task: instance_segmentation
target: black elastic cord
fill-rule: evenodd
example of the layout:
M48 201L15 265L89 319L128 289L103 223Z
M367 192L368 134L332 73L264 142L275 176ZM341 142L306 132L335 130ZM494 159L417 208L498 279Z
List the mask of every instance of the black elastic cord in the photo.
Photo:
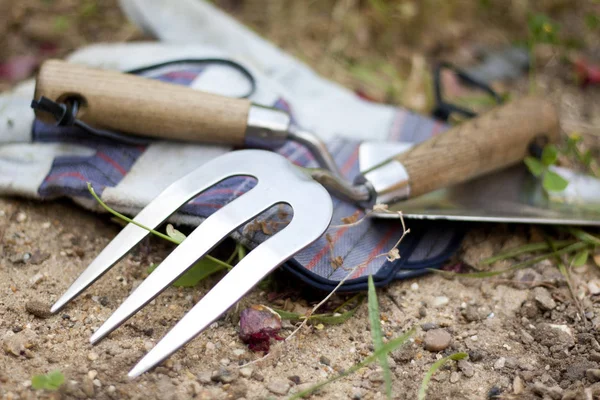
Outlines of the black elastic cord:
M447 122L451 113L456 113L468 118L474 118L477 114L473 111L468 109L445 101L442 94L441 71L445 69L451 70L464 83L469 86L478 88L484 91L494 98L497 104L502 104L503 100L501 96L488 85L472 77L466 72L448 62L442 62L437 64L434 70L434 85L435 107L432 113L434 117L443 121Z
M139 68L134 69L124 72L130 74L143 75L153 70L180 64L213 64L230 66L242 74L250 82L250 89L248 93L242 96L237 96L240 98L248 98L256 92L256 80L249 70L238 62L227 59L217 58L207 58L203 59L184 59L174 60Z

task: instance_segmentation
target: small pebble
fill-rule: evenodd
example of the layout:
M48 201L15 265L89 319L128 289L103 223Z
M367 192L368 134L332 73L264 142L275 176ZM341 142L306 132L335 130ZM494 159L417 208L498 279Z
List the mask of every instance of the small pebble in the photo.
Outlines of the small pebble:
M450 382L452 383L456 383L458 382L460 378L460 374L459 373L454 371L454 372L451 373L450 378Z
M474 376L475 371L472 363L464 359L458 361L458 367L467 378Z
M424 339L424 348L429 351L435 352L444 350L450 345L452 338L450 334L446 330L442 329L433 329L426 332Z
M89 370L87 376L88 374L88 377L92 380L93 380L97 377L98 373L96 370Z
M249 367L244 367L239 370L240 374L241 375L246 378L249 378L252 374L253 370Z
M87 357L90 361L94 361L98 359L99 357L99 355L98 354L94 352L90 352Z
M589 369L587 370L586 371L586 376L589 381L594 383L600 381L600 369Z
M211 351L216 349L216 348L215 344L211 342L207 342L205 346L206 350Z
M236 377L233 372L229 370L224 368L221 368L221 369L212 373L211 380L215 382L219 382L224 383L224 384L233 382L236 378Z
M102 385L100 380L98 379L94 379L93 382L94 386L99 387L103 386Z
M280 395L286 395L288 392L290 388L290 384L286 380L278 378L275 378L268 383L266 387L269 391L275 394Z
M330 359L324 356L321 356L319 360L320 363L324 365L330 366L331 362Z
M432 304L433 307L439 308L443 307L449 303L449 298L445 296L438 296L433 299Z
M25 222L27 219L27 215L23 212L19 212L16 216L16 221L20 223Z
M293 382L293 383L297 385L301 383L301 379L298 375L294 375L292 376L288 376L288 379Z
M429 322L422 324L421 327L424 331L427 331L438 328L439 327L438 324L437 324L433 322Z
M588 289L591 295L595 295L600 294L600 283L596 280L592 280L587 284L588 288Z
M410 285L411 290L416 291L420 288L419 287L418 283L414 282Z
M515 376L512 386L513 386L513 393L517 395L523 393L524 389L524 385L523 381L519 376Z
M506 358L502 357L501 357L495 362L494 367L494 369L497 370L504 368L504 367L506 363Z
M243 349L235 349L234 348L233 353L236 357L239 357L245 354L247 352Z
M50 306L40 301L36 300L31 300L26 303L25 307L27 312L39 318L45 319L52 315L50 311Z
M533 291L533 298L541 309L545 311L546 310L553 310L556 306L556 302L552 298L550 292L546 288L542 287L536 287Z
M221 365L227 366L231 363L230 359L226 358L224 358L219 361Z
M46 222L42 223L41 227L44 229L49 229L51 227L51 223L49 222Z
M197 376L199 382L204 384L208 384L212 382L211 376L212 376L211 372L207 371L203 371L205 372L200 372Z
M35 286L39 283L44 279L44 275L41 273L37 273L39 274L36 274L28 280L30 281L31 286Z

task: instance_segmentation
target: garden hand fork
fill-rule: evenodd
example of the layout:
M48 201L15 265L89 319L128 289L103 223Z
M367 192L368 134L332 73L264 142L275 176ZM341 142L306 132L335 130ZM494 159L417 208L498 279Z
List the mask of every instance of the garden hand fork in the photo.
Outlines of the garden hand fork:
M168 217L194 197L216 184L232 176L251 176L257 180L256 187L232 201L210 216L191 233L140 285L93 335L90 341L94 344L110 333L169 286L198 260L209 252L238 227L276 204L284 203L292 207L293 215L290 224L251 251L178 322L175 326L130 372L129 377L135 377L152 368L196 336L233 305L271 271L321 236L329 226L333 210L331 197L323 187L283 157L275 153L263 150L241 150L228 153L213 160L173 183L139 213L133 221L153 229L164 222ZM106 272L144 238L150 233L146 230L130 223L115 237L52 308L52 313L57 311Z

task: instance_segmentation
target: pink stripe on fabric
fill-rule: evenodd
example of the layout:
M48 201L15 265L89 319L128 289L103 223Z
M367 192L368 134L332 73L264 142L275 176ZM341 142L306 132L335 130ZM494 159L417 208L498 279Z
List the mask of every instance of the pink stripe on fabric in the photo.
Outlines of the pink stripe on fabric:
M70 177L77 178L81 180L86 181L87 180L84 176L79 173L75 172L67 172L69 173L64 173L52 175L46 177L45 181L49 182L52 181L65 177Z
M124 168L106 154L100 151L98 151L96 155L111 165L123 175L125 175L127 172Z
M385 246L389 241L393 235L398 234L398 227L393 227L388 230L380 241L377 245L369 255L366 261L362 267L358 268L355 272L350 278L353 279L360 277L368 266L383 250Z

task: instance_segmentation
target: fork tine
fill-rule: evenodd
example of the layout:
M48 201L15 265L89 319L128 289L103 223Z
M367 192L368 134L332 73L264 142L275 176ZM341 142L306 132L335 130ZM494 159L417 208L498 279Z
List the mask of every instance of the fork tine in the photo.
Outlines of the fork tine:
M234 200L209 217L202 223L153 271L92 336L90 340L94 344L110 333L128 319L146 304L158 295L195 263L199 259L205 255L239 226L253 218L265 210L279 202L278 198L269 197L269 191L264 189L259 182L253 189Z
M135 217L134 221L152 229L156 228L178 209L194 197L225 178L238 174L249 175L243 171L234 171L235 167L240 164L239 160L244 157L246 151L232 152L212 160L173 183L162 192ZM90 265L77 279L51 308L52 313L59 311L64 305L78 295L97 280L122 258L150 232L130 223L107 245ZM221 171L227 171L226 175Z
M289 225L250 252L197 303L129 373L129 377L134 378L151 369L203 331L209 325L233 305L271 271L323 234L329 224L331 217L331 200L328 195L324 193L327 198L321 197L322 193L315 190L310 198L321 206L315 208L311 202L299 206L294 204L294 217Z

